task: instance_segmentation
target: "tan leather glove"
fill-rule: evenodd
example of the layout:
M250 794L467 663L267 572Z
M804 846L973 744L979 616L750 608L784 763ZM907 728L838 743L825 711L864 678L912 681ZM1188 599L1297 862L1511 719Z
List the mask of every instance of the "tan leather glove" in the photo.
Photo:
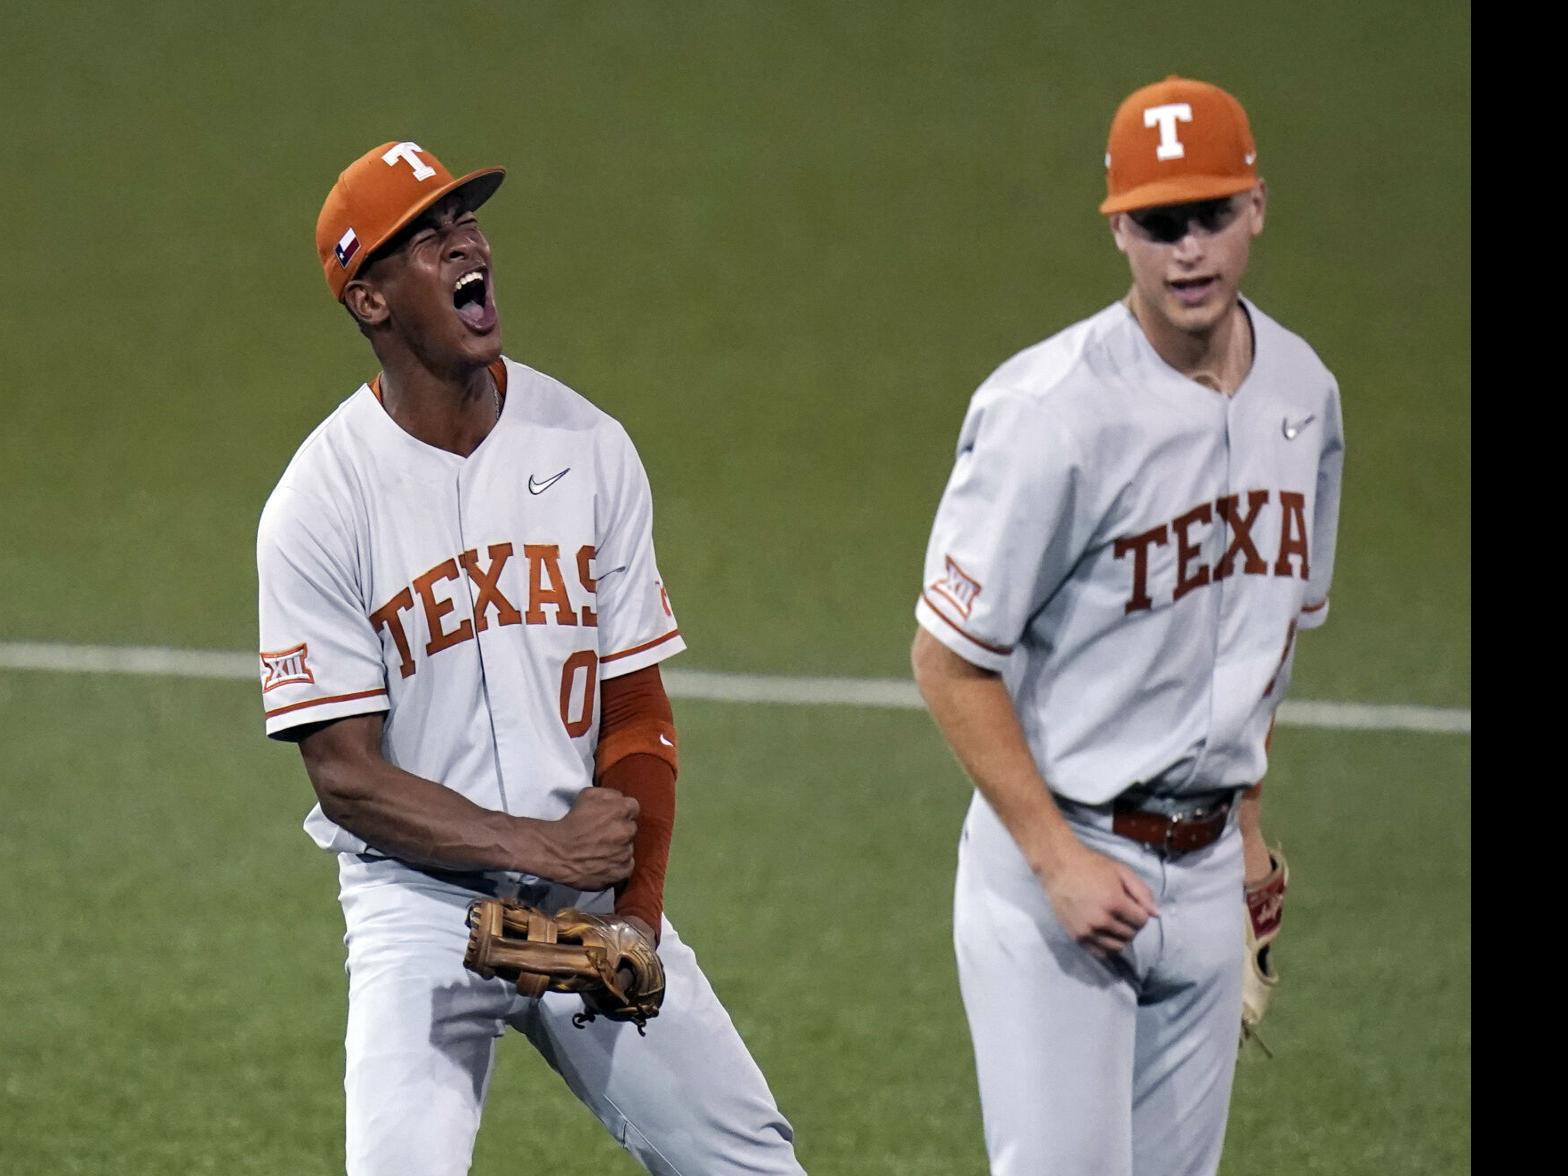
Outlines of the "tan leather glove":
M665 992L665 973L653 943L631 923L613 916L597 916L570 907L552 916L541 910L511 900L479 899L469 905L470 938L463 963L486 979L498 976L514 983L520 993L536 998L547 991L579 993L586 1007L572 1019L579 1028L601 1015L611 1020L633 1022L643 1034L647 1020L657 1015Z

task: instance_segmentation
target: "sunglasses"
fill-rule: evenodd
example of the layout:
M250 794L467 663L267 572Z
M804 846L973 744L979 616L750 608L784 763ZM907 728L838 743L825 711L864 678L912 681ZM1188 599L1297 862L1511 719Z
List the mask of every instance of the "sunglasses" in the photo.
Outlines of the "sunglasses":
M1169 244L1180 241L1190 232L1189 225L1196 225L1196 230L1207 234L1220 231L1234 219L1236 212L1234 198L1226 198L1180 205L1170 205L1132 211L1127 214L1142 231L1157 242Z

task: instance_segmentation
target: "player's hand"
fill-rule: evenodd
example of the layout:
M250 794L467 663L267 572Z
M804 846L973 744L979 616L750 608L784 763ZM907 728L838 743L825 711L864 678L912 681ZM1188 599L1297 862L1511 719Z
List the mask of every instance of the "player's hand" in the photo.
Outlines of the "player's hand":
M637 827L638 802L612 789L589 787L579 793L567 815L550 825L549 832L554 858L547 876L566 885L585 891L603 890L629 877L634 867L633 842Z
M1073 838L1070 844L1064 842L1040 876L1060 923L1075 940L1097 958L1103 959L1122 951L1150 918L1159 914L1152 892L1129 866L1092 850Z

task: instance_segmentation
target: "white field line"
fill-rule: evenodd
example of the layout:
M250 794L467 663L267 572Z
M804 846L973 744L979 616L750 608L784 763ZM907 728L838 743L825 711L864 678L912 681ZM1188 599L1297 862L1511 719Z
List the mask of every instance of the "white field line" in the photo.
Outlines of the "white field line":
M918 710L923 707L913 682L896 679L780 676L673 669L662 672L667 689L673 698L786 705L829 705ZM148 647L0 642L0 669L85 673L129 674L223 680L258 680L259 668L254 654ZM1427 733L1471 734L1471 710L1417 706L1286 700L1279 711L1280 725L1345 730L1409 731Z

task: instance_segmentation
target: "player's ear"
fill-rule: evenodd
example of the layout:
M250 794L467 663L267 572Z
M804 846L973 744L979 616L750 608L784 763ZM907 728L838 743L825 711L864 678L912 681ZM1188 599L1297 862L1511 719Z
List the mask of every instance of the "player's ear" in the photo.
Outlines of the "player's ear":
M362 328L378 326L390 316L383 293L370 283L355 279L344 288L343 301L352 316L358 321Z
M1267 187L1266 182L1260 179L1256 185L1247 194L1252 224L1251 232L1254 237L1263 231L1267 201Z
M1127 251L1125 219L1124 213L1113 213L1108 218L1109 228L1118 251L1125 255Z

